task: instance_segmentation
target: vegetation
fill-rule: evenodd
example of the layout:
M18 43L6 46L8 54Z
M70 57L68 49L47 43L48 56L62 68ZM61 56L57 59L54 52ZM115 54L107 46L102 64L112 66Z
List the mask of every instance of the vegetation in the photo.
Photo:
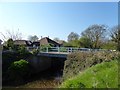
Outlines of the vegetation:
M35 49L33 49L32 52L33 55L37 55L39 52L39 50Z
M92 43L90 39L84 36L85 37L81 37L79 40L80 43L79 43L82 48L92 48Z
M100 52L79 52L73 53L69 55L68 56L66 61L65 62L63 74L63 80L65 80L72 77L88 68L97 64L104 62L112 61L113 60L120 60L120 52L110 52L100 51L102 52L98 51Z
M80 44L79 40L73 40L71 41L70 41L66 43L62 44L66 47L78 47L79 49L80 45L79 42Z
M120 52L120 27L116 26L114 26L111 31L111 35L110 35L112 39L112 41L116 42L117 46L116 44L117 47L117 51L118 49Z
M78 40L79 39L79 35L77 33L71 32L68 36L68 41Z
M46 45L41 45L40 47L40 51L46 52L48 47L49 48L53 45L48 44Z
M76 87L85 88L90 87L94 88L99 87L104 87L108 88L113 87L117 87L116 84L117 86L116 78L110 82L110 78L111 79L115 78L113 74L117 75L117 67L116 65L117 61L115 60L120 60L120 52L113 52L110 50L116 50L120 51L120 31L118 27L118 26L111 28L111 31L109 36L105 36L105 34L108 30L107 26L105 25L101 25L95 24L90 26L80 34L80 35L74 32L71 32L68 36L68 41L63 43L63 46L66 46L60 48L59 51L65 52L67 51L65 47L70 47L87 48L102 49L106 49L108 50L97 52L78 52L68 55L67 59L65 62L63 74L63 81L65 80L61 87ZM20 33L12 33L8 31L9 37L4 45L3 50L6 51L2 53L2 57L3 61L2 63L3 67L3 77L14 81L20 80L24 80L24 78L28 77L30 73L29 72L29 64L26 60L29 56L30 55L37 55L39 51L35 49L34 48L31 54L27 49L26 46L22 45L16 46L18 45L14 45L14 41L12 40L19 40L21 39L20 35L22 34ZM51 50L46 48L49 48L55 46L51 44L46 44L48 45L41 45L40 47L41 51L47 52L45 51ZM36 35L28 37L30 38L28 39L32 41L37 41L38 39L38 37ZM58 38L53 39L58 42L60 42L63 41ZM74 77L74 76L78 74L80 74L78 76ZM95 78L92 77L95 76ZM5 37L3 34L2 35ZM109 37L110 39L107 38ZM86 70L85 72L83 71ZM103 79L101 78L104 77ZM74 79L69 79L72 78ZM85 80L87 79L88 81ZM109 75L110 73L110 77ZM107 77L108 75L108 79Z
M33 42L36 41L38 41L39 38L35 35L33 36L29 36L28 39L29 40Z
M118 64L117 60L113 60L115 61L108 62L104 62L100 64L98 64L80 73L76 76L67 80L61 84L63 85L59 86L62 88L118 88Z
M6 45L9 49L10 50L14 49L14 43L13 38L12 40L11 38L7 40L7 45Z
M119 26L114 26L113 28L109 29L108 28L106 25L103 25L95 24L88 27L88 28L83 31L80 35L74 32L71 32L68 36L68 42L66 42L62 45L64 46L67 47L71 47L86 48L101 49L113 50L117 50L120 51L119 49L120 47L120 31L118 27Z
M83 37L87 37L92 43L92 48L100 48L100 43L103 39L104 37L105 39L105 32L107 31L107 27L105 25L101 25L95 24L91 26L90 26L84 31L81 33Z
M25 76L28 72L28 62L26 60L20 59L22 60L16 61L14 62L10 65L9 70L15 74L17 74L21 76Z
M7 74L7 76L8 74L7 79L11 81L12 82L10 83L15 82L17 83L17 80L19 84L19 80L22 84L22 81L24 81L24 79L28 78L30 75L30 70L29 63L25 60L22 59L18 61L14 61L13 64L12 62L8 69Z
M8 39L17 40L21 40L22 38L22 34L23 33L19 32L19 28L17 31L14 31L6 30L5 33L0 32L1 37L3 41L7 41Z

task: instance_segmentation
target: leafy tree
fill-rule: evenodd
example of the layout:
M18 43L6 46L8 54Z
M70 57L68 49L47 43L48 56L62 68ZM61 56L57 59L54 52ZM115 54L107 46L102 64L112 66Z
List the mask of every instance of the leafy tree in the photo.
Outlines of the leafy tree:
M33 42L36 41L38 41L39 38L35 35L33 36L29 36L29 38L28 39Z
M117 42L117 50L119 50L120 52L120 28L118 26L114 26L111 30L111 35L110 35L112 39L112 42L113 40L116 44Z
M86 37L82 37L79 39L80 45L81 47L86 48L92 48L92 43L90 39Z
M10 50L14 48L14 43L13 38L12 40L11 38L7 40L7 46Z
M52 46L49 44L45 44L47 45L41 45L40 47L40 51L46 52L47 50L47 48L51 48Z
M107 30L107 26L103 25L93 24L95 25L90 26L84 31L80 34L85 37L87 37L90 41L91 39L91 41L93 44L93 46L91 47L96 48L100 48L100 43L103 39L104 37L105 39L105 33Z
M79 40L71 40L73 41L65 42L63 45L63 46L68 47L80 47L80 43Z
M103 42L101 46L102 49L112 50L116 50L117 49L116 44L116 43L110 40L109 41Z
M78 40L79 39L79 35L77 33L71 32L68 36L68 42L74 40Z

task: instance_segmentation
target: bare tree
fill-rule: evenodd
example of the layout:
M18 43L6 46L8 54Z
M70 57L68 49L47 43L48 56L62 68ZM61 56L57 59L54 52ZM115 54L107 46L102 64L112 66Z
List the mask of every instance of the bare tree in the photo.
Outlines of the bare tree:
M68 36L68 41L77 40L79 39L79 35L77 33L73 32L71 32Z
M2 38L3 41L6 41L11 38L13 40L21 40L22 38L22 33L19 32L19 28L17 31L14 31L6 30L6 33L4 33L0 32L0 34Z
M112 41L114 41L116 44L117 42L117 48L120 52L120 27L119 26L115 26L111 29L110 33L111 33L110 37L111 35Z
M57 37L56 36L53 40L57 42L59 42L61 40Z
M85 37L86 37L91 40L91 41L93 44L92 48L100 48L100 42L101 42L104 37L105 39L105 33L107 30L107 26L103 25L93 24L95 25L90 26L84 31L80 34Z

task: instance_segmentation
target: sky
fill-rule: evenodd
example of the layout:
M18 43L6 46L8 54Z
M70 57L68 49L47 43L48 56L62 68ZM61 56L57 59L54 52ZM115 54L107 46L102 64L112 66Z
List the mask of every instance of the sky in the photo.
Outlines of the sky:
M5 35L6 31L7 30L14 31L14 32L19 29L19 30L22 34L23 39L28 39L28 36L31 35L37 35L39 38L44 37L48 37L49 35L49 38L53 39L56 37L63 40L67 40L67 36L72 32L78 33L80 36L81 32L82 32L91 25L96 24L104 24L110 27L112 27L118 24L118 3L116 2L18 2L11 2L7 3L3 2L4 3L0 3L0 32L4 33ZM0 38L2 39L2 37L0 34Z

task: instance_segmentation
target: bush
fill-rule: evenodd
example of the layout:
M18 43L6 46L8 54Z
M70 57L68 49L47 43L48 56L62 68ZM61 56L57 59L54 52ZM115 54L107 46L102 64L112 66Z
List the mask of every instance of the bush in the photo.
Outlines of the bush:
M27 50L25 46L21 45L22 46L18 46L18 48L17 52L19 53L19 57L22 59L25 59L30 55L32 54Z
M63 88L118 88L118 64L117 60L113 60L115 61L105 62L101 63L89 68L70 79L66 80L62 84L60 87Z
M20 54L24 54L28 53L28 51L25 46L22 45L18 47L18 51Z
M26 76L27 78L30 73L29 70L30 72L29 63L26 61L21 59L21 60L13 62L8 69L9 78L13 80L22 79L26 78Z
M32 52L33 55L37 55L39 52L39 50L35 49L33 49Z
M119 60L120 59L119 55L120 57L120 52L106 52L102 51L104 52L100 51L102 52L79 52L73 53L68 55L67 60L65 62L63 73L63 80L67 79L74 76L79 73L92 66L98 64L102 62L108 62L113 60L117 60L115 59Z
M51 45L49 44L45 45L41 45L40 47L40 51L45 52L48 50L46 49L51 47Z

